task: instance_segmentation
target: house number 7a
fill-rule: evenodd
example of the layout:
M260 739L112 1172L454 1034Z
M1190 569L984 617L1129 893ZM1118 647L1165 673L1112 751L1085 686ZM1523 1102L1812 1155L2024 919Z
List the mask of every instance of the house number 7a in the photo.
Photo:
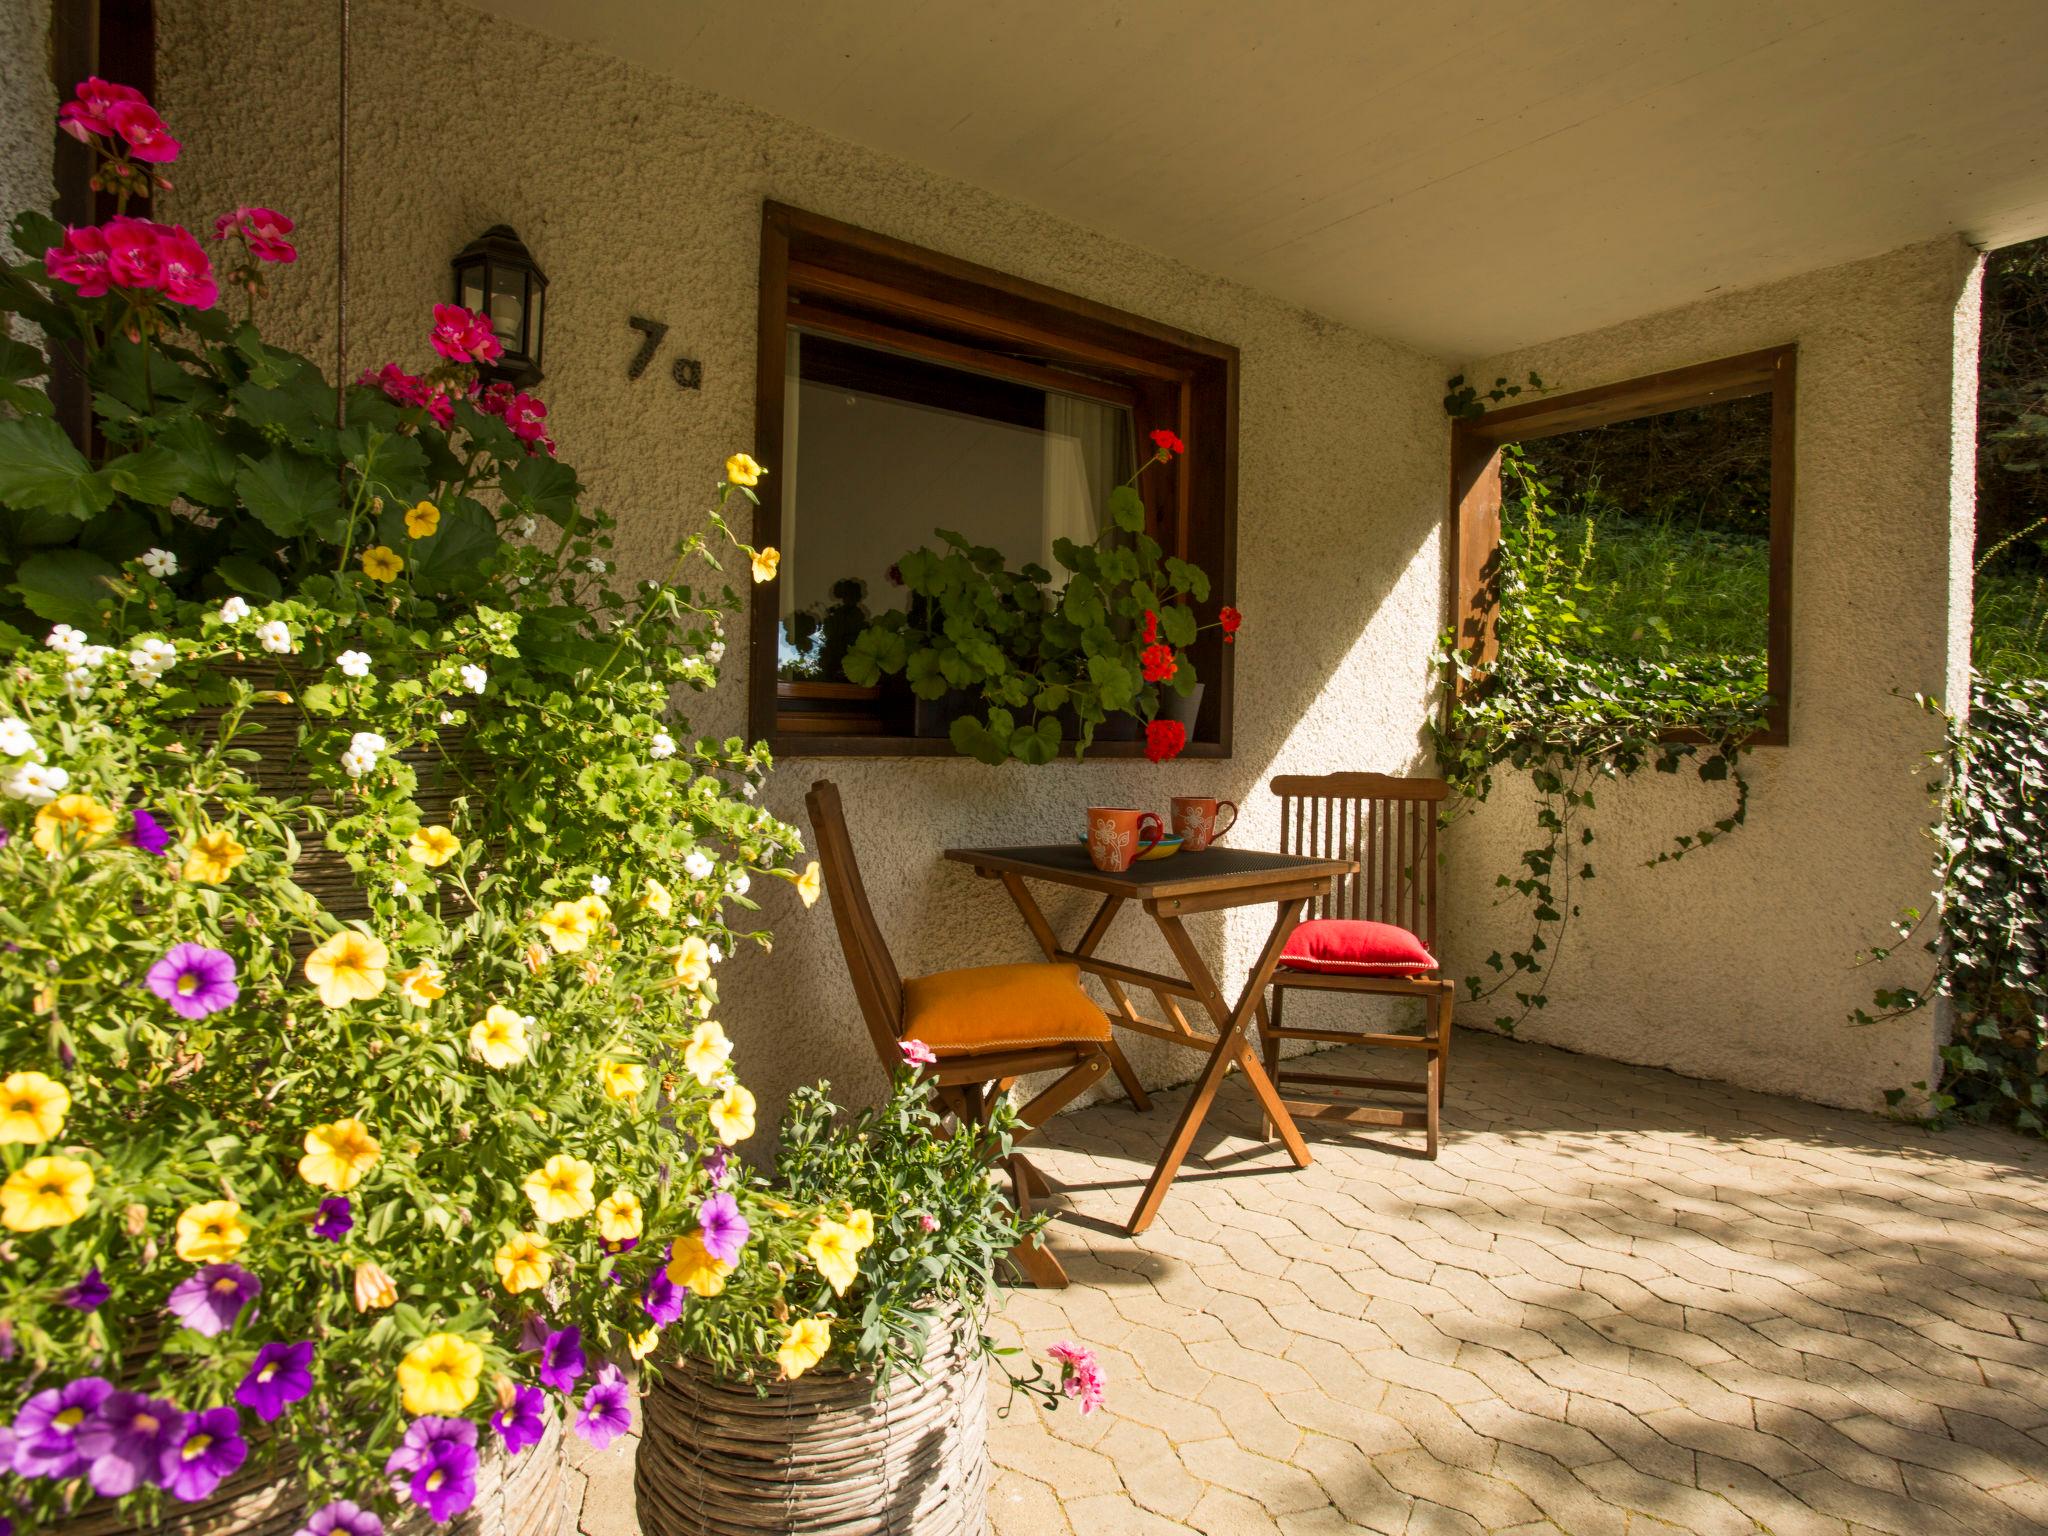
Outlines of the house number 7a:
M669 329L665 323L638 316L629 316L628 326L642 335L643 341L628 365L627 376L630 380L639 380L653 360ZM699 359L678 356L671 366L672 377L681 389L700 390L702 382L702 365Z

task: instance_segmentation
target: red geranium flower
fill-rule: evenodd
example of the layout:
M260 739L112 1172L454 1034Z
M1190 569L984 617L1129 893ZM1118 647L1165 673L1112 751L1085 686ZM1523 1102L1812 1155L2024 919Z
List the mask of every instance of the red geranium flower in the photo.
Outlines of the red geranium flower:
M1144 622L1142 637L1145 643L1151 644L1157 641L1157 634L1158 618L1156 612L1146 609L1144 616Z
M1141 668L1145 681L1154 683L1170 681L1177 671L1177 661L1173 650L1165 644L1153 644L1142 650L1140 658Z
M1186 729L1180 722L1171 720L1155 720L1147 724L1145 754L1150 761L1156 764L1178 756L1186 744Z
M1225 605L1220 611L1219 620L1225 645L1234 643L1235 635L1242 623L1242 616L1239 610Z
M1185 453L1185 446L1181 438L1170 429L1158 429L1149 434L1162 458Z

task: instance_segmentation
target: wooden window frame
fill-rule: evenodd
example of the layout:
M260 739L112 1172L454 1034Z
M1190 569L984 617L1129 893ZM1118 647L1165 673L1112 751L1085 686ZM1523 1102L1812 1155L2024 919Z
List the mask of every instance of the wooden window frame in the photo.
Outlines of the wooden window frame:
M1132 407L1140 444L1151 430L1170 427L1188 443L1186 456L1141 478L1150 531L1168 551L1193 560L1211 575L1211 605L1236 603L1238 356L1237 348L1004 273L769 200L762 213L754 458L769 470L754 517L753 543L779 547L784 523L782 464L786 346L790 328L816 331ZM789 731L778 722L778 602L766 590L756 594L750 615L749 730L780 756L956 756L947 739ZM1234 704L1233 652L1211 628L1190 652L1208 691L1185 757L1228 758L1232 752ZM1139 757L1144 743L1096 740L1090 758Z
M1502 493L1498 454L1503 446L1667 412L1758 396L1771 399L1770 541L1767 685L1771 701L1765 727L1750 738L1749 745L1789 745L1792 692L1793 527L1795 488L1796 344L1787 344L1572 393L1547 396L1456 421L1452 431L1448 566L1453 620L1460 643L1473 651L1482 666L1498 653L1499 557ZM1665 734L1669 740L1701 740L1699 732L1675 728Z

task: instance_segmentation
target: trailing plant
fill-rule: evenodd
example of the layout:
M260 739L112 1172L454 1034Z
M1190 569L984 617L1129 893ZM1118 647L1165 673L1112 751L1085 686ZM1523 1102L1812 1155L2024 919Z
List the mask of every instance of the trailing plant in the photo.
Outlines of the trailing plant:
M1499 561L1498 655L1482 665L1454 633L1444 636L1437 658L1448 707L1429 727L1440 770L1454 790L1447 821L1489 798L1498 770L1526 775L1536 794L1536 839L1496 881L1504 897L1528 904L1531 934L1524 947L1487 957L1486 972L1463 979L1471 1001L1504 997L1493 1023L1507 1034L1548 1003L1547 987L1581 906L1583 884L1593 879L1597 793L1646 769L1672 775L1689 763L1702 781L1729 785L1730 808L1710 824L1675 837L1650 863L1673 862L1730 834L1746 821L1748 788L1739 767L1747 742L1767 718L1764 667L1759 656L1678 654L1653 636L1628 635L1634 655L1617 652L1605 630L1603 595L1593 579L1598 524L1578 518L1576 546L1559 538L1564 509L1515 445L1501 450L1505 515Z

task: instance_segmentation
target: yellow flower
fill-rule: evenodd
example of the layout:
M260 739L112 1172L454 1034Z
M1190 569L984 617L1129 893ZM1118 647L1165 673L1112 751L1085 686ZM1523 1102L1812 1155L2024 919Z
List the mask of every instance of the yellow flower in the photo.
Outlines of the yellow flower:
M699 936L693 935L685 938L674 959L675 974L685 987L699 988L709 977L711 972L708 943Z
M828 1320L814 1317L800 1320L789 1328L776 1357L785 1379L794 1380L816 1365L824 1358L830 1347L830 1325Z
M430 959L416 966L396 973L401 995L408 1003L418 1007L426 1007L446 994L445 978L439 963Z
M446 1332L429 1335L413 1346L401 1360L397 1372L404 1409L413 1415L453 1415L461 1413L477 1396L484 1359L481 1349L462 1336Z
M730 1146L754 1134L756 1098L745 1088L735 1082L714 1100L710 1109L710 1118L721 1142Z
M726 479L733 485L750 488L757 485L761 476L768 472L746 453L736 453L728 458L725 464Z
M516 1294L545 1287L551 1277L552 1265L549 1240L541 1235L521 1232L509 1239L498 1249L494 1259L496 1271L508 1293Z
M10 1231L25 1232L69 1224L85 1213L94 1184L94 1174L87 1164L66 1156L44 1156L31 1159L0 1183L0 1222Z
M579 899L576 905L593 931L600 927L609 920L611 913L608 905L601 896L591 893Z
M309 1129L304 1138L305 1153L298 1165L298 1173L307 1183L338 1193L344 1193L356 1187L378 1159L381 1145L361 1121L353 1118L344 1118Z
M672 1247L666 1274L672 1283L685 1287L695 1296L703 1298L715 1297L724 1290L725 1276L732 1272L733 1266L713 1257L704 1246L700 1234L691 1233L676 1240Z
M875 1238L873 1218L869 1211L857 1209L849 1209L849 1213L843 1225L853 1234L860 1248L864 1250L873 1244Z
M361 557L361 563L364 573L380 583L387 583L396 577L405 565L402 557L386 546L379 545L365 549Z
M843 1295L858 1275L858 1259L863 1246L857 1233L847 1225L829 1220L820 1220L807 1241L806 1252L837 1295Z
M91 795L66 794L43 806L36 815L33 844L52 859L66 852L83 850L103 840L115 825L115 813Z
M353 1275L353 1294L354 1304L359 1313L392 1307L397 1302L397 1291L392 1277L380 1266L373 1262L365 1261L358 1264Z
M588 945L590 934L590 920L587 910L578 902L556 901L548 912L536 920L556 953L565 954L584 950Z
M0 1143L40 1144L60 1134L71 1105L71 1096L64 1086L39 1071L14 1072L0 1082Z
M529 1050L528 1027L534 1022L531 1016L521 1015L502 1005L492 1003L483 1019L477 1022L470 1031L469 1042L473 1054L493 1068L503 1070L526 1058Z
M246 848L236 840L227 828L215 828L201 834L194 840L193 849L182 866L181 876L186 882L216 884L224 882L230 873L246 856Z
M385 988L389 953L383 941L349 928L334 933L308 956L303 967L306 977L316 986L321 1002L331 1009L377 996Z
M461 850L461 842L447 827L437 825L422 828L414 832L409 839L408 849L413 858L422 865L433 867L444 865Z
M684 1051L684 1063L700 1085L709 1086L725 1071L732 1050L730 1042L722 1028L716 1021L707 1020L696 1027Z
M635 1103L646 1087L647 1075L644 1066L636 1063L627 1063L604 1059L598 1063L598 1077L605 1095L612 1100L622 1103Z
M780 558L779 551L772 547L767 547L753 552L751 559L751 570L753 579L757 584L769 582L775 578Z
M590 1213L595 1205L594 1187L595 1171L591 1163L558 1153L525 1178L522 1187L540 1220L551 1222L570 1220Z
M598 1205L595 1213L601 1237L610 1242L623 1242L641 1237L643 1227L643 1212L640 1200L631 1191L620 1188Z
M641 1334L629 1336L628 1344L629 1352L635 1361L643 1360L654 1351L658 1344L659 1334L659 1327L650 1327Z
M639 898L640 904L660 918L670 917L672 909L672 897L667 888L659 881L650 877L645 883Z
M406 510L403 518L408 536L417 539L431 536L437 531L441 513L433 502L422 500Z
M240 1204L231 1200L215 1200L191 1205L177 1218L176 1250L178 1257L188 1262L203 1264L232 1261L248 1240L248 1229L242 1219Z
M796 889L804 905L807 909L815 905L822 892L821 870L818 861L811 861L796 879L795 883Z

